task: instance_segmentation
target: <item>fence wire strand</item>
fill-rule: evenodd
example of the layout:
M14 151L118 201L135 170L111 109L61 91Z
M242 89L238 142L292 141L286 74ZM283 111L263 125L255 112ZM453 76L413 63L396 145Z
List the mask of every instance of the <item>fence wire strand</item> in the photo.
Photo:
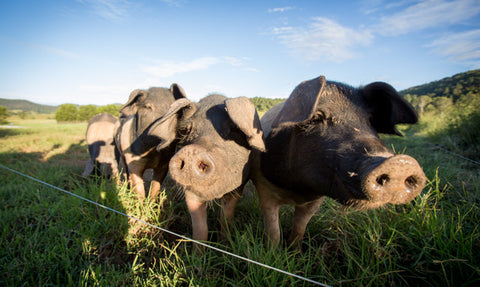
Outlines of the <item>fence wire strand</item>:
M474 160L461 155L451 151L438 145L437 145L432 149L437 149L442 150L448 153L458 157L475 164L480 165L480 162Z
M326 287L330 287L330 285L325 284L287 271L259 262L253 260L230 252L224 250L190 238L147 222L141 219L132 216L96 202L83 197L74 193L58 187L8 167L1 164L0 163L0 167L11 172L29 179L36 182L67 194L92 204L102 208L109 211L113 212L151 227L162 231L175 236L184 240L189 241L213 250L227 255L265 268L302 280L313 284Z

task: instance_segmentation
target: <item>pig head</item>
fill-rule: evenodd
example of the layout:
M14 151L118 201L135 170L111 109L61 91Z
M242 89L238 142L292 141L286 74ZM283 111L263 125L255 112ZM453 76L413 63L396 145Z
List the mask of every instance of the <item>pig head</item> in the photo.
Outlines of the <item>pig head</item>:
M252 102L246 98L229 98L219 95L210 95L195 103L185 99L177 100L163 118L151 127L155 130L157 137L164 139L165 144L171 141L173 136L178 138L181 147L171 159L169 165L169 169L171 176L184 191L187 205L191 216L193 228L193 238L197 240L207 240L208 236L207 217L207 202L216 199L221 199L222 209L221 222L222 234L225 235L228 223L232 219L235 207L240 198L242 190L250 175L251 149L264 150L263 135L258 115Z
M114 139L119 123L117 118L107 113L102 113L94 116L89 120L86 133L86 142L88 146L88 150L90 155L90 159L87 163L84 171L82 175L86 177L94 174L98 176L112 177L117 177L118 173L118 153L116 153Z
M182 99L186 98L185 93L181 87L176 84L172 84L170 89L153 87L147 90L135 90L131 93L127 102L120 110L120 126L116 135L116 144L127 171L129 183L134 188L138 198L142 200L146 197L143 176L146 169L153 169L153 178L150 190L150 197L155 198L159 193L161 185L168 171L168 164L175 151L175 140L170 141L168 144L163 144L161 148L156 148L163 141L152 133L150 128L155 121L164 116L173 102L178 99Z
M326 81L322 76L302 83L296 87L286 102L272 108L262 119L266 149L266 153L258 154L255 161L254 181L264 216L264 223L269 241L274 245L278 244L280 237L278 214L279 206L286 204L294 204L295 208L290 242L298 246L302 240L307 223L316 211L326 195L345 205L362 209L379 207L388 203L398 204L407 203L418 195L423 189L426 179L424 173L415 159L407 155L396 155L379 140L378 133L401 135L394 125L402 123L411 124L417 122L417 116L413 109L390 85L378 81L358 89L339 83Z

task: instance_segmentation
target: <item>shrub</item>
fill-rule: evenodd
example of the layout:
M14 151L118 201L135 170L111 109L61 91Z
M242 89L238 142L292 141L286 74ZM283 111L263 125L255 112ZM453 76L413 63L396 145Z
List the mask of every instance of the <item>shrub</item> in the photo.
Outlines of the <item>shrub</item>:
M78 111L77 107L73 104L63 104L61 105L60 105L55 114L55 120L58 122L67 122L76 121L78 118Z
M8 111L6 107L2 106L0 106L0 124L4 124L7 123L6 119L8 116Z

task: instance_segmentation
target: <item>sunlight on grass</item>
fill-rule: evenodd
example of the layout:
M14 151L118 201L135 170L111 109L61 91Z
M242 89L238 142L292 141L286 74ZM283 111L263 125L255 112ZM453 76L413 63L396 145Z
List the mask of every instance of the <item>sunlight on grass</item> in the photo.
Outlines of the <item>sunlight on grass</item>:
M479 196L480 177L478 167L435 150L424 134L411 129L401 128L406 137L401 138L382 136L383 140L398 153L406 153L415 157L423 167L428 178L428 183L421 195L409 204L361 212L345 209L332 200L327 199L308 225L302 252L289 251L287 246L271 249L265 247L262 217L255 194L248 192L238 206L231 235L226 242L220 240L219 206L213 203L209 208L209 239L213 245L242 256L330 285L376 286L397 285L457 286L459 282L472 285L480 283L480 232L477 225L480 221ZM0 170L2 181L0 188L1 215L0 260L0 286L30 285L141 286L275 286L310 285L297 279L209 250L200 255L192 253L192 244L160 230L142 224L23 178L4 170ZM0 130L0 163L150 223L187 236L191 235L190 217L182 199L176 195L175 186L166 183L158 200L137 201L126 183L118 185L113 181L100 178L83 179L79 176L89 155L83 138L87 124L25 123L26 128L13 132ZM282 208L281 215L283 238L287 238L291 224L292 208Z

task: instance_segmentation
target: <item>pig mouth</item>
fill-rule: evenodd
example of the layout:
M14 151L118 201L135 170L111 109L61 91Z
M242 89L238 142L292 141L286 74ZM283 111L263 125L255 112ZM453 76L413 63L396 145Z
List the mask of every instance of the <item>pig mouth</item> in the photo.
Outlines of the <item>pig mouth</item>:
M241 191L242 186L237 187L232 190L228 191L224 189L212 189L211 185L206 186L202 186L194 185L196 186L188 185L181 185L180 183L180 186L183 190L184 193L190 193L195 195L196 197L205 202L214 200L222 198L225 194Z

